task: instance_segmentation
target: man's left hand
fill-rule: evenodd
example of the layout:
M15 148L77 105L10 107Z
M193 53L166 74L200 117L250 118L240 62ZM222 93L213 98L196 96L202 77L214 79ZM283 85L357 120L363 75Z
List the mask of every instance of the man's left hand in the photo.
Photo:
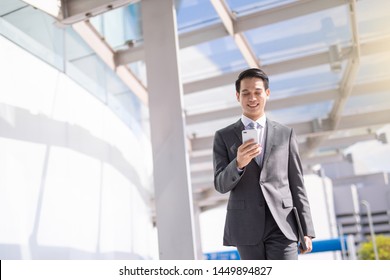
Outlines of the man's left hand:
M301 247L300 245L299 249L301 254L303 254L308 253L312 251L312 238L308 236L306 236L304 237L307 248L308 249L304 251Z

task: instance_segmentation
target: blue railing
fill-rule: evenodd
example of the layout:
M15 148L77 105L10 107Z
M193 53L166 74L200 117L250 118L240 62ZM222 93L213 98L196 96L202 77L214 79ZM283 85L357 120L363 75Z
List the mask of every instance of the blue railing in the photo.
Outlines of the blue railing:
M341 251L343 247L342 242L344 242L344 249L347 250L347 246L346 237L342 238L338 238L323 240L313 240L313 248L312 253L324 252L331 251Z

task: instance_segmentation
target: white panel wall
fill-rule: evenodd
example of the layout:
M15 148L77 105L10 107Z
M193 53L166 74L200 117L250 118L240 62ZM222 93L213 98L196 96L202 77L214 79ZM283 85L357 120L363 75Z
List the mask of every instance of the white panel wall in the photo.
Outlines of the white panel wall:
M152 188L152 166L150 144L144 135L139 135L140 129L131 130L112 113L110 109L63 74L32 56L0 36L0 226L0 259L113 259L150 258L156 255L156 243L151 221L150 203Z
M338 238L336 221L333 198L333 189L331 180L325 176L324 182L318 175L307 175L304 177L307 194L310 204L313 221L316 235L314 241L319 240L324 240ZM340 252L318 252L320 253L315 253L303 255L299 255L299 259L306 260L320 260L341 259L341 255Z

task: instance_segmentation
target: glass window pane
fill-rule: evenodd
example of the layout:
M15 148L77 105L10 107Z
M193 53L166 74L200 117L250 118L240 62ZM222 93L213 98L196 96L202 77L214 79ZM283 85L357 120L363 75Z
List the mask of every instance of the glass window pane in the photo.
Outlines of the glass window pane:
M233 72L247 66L247 64L232 38L230 37L225 37L216 40L183 49L180 52L180 58L183 82L189 82L219 75L226 73Z
M292 2L296 2L296 0L264 0L260 1L256 0L226 0L230 9L236 14L238 15L242 15L255 12L255 11L259 11L268 9L282 5Z
M177 13L177 20L179 33L186 32L212 24L221 21L213 6L209 0L187 0L185 1L180 1L176 9Z
M351 31L349 25L347 9L340 7L285 21L280 22L251 30L245 33L254 50L259 56L262 64L268 64L314 53L325 52L329 51L329 46L337 44L341 47L350 44L351 36Z
M113 49L117 49L123 47L129 43L133 43L142 41L141 15L140 12L141 4L139 2L134 4L126 6L110 11L92 18L91 22L96 29Z
M36 55L45 61L56 67L58 69L63 70L64 61L62 59L64 51L63 45L64 39L64 30L57 27L55 19L48 15L30 6L29 6L6 15L1 18L6 22L10 24L10 35L16 43L25 48L30 52Z
M2 17L8 14L24 8L29 6L29 5L22 1L16 0L1 0L0 11L0 17Z

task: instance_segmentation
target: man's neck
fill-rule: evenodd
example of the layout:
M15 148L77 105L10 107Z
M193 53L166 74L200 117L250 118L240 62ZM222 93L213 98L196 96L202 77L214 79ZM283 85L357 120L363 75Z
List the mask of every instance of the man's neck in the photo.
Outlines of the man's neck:
M250 119L255 122L261 118L265 115L264 111L263 113L256 116L250 116L243 114L244 116Z
M248 116L244 114L243 115L247 118L255 122L264 117L265 117L265 116L264 112L263 114L256 116Z
M250 118L243 114L241 117L241 120L245 127L246 125L247 127L248 123L252 122L256 122L262 126L264 127L266 122L266 115L264 115L257 119L254 119Z

